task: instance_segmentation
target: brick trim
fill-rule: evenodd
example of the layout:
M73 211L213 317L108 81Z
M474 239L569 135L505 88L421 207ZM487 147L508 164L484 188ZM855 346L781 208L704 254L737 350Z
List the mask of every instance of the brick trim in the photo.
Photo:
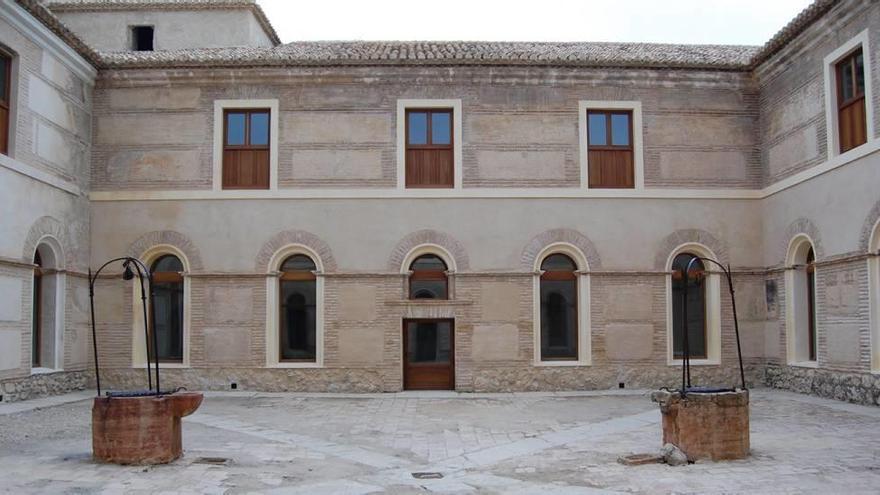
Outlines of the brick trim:
M186 255L190 265L190 271L199 271L203 270L203 266L199 250L187 236L181 233L174 231L153 231L143 235L134 241L129 247L127 251L128 256L139 257L155 246L164 244L174 246Z
M728 252L725 244L712 234L702 229L680 229L668 235L660 242L660 246L655 257L655 268L658 270L666 270L668 261L671 254L677 247L685 244L694 243L701 244L709 249L718 257L718 261L724 264L728 263Z
M255 259L255 270L259 273L267 273L271 271L270 263L275 253L284 247L293 244L299 244L307 247L315 252L320 258L321 263L325 272L333 272L337 270L337 265L332 252L328 244L317 236L309 232L301 230L289 230L280 232L271 237L268 241L263 244Z
M60 246L61 251L59 258L56 262L61 264L56 268L62 269L73 266L73 258L70 251L65 228L62 222L55 218L50 216L44 216L37 219L30 228L24 242L22 254L22 259L26 264L31 264L34 258L34 254L41 240L46 237L52 237Z
M859 246L864 251L869 251L871 248L872 235L874 234L874 229L880 219L880 200L878 200L871 209L866 217L865 221L861 230L861 233Z
M466 251L461 243L452 236L446 233L429 229L424 229L409 234L402 238L393 249L388 261L387 267L389 271L399 272L404 261L408 253L417 246L425 244L434 244L443 248L453 257L458 271L465 271L469 269L469 258Z
M578 248L586 258L590 270L597 270L601 268L601 261L598 252L590 239L582 233L572 229L559 228L545 231L537 235L531 239L524 249L521 256L521 268L528 272L533 272L537 257L543 249L552 244L559 243L568 243Z
M812 242L816 260L820 260L825 257L824 250L822 246L820 231L810 219L801 217L790 223L786 229L784 238L779 248L781 263L783 266L786 264L792 239L800 234L804 234L808 236Z

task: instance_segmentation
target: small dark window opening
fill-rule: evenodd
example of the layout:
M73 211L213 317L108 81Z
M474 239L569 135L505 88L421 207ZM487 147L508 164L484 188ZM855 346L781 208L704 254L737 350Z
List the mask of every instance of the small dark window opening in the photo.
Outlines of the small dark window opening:
M132 29L132 49L135 51L154 51L154 28L151 26L134 26Z
M12 58L6 54L0 51L0 154L8 154L11 116L11 80Z

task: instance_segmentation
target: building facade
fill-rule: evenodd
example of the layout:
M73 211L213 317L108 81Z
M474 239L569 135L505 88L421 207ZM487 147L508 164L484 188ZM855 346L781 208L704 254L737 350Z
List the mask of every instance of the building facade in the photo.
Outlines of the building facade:
M7 147L0 160L4 231L0 244L0 373L5 401L85 386L93 379L86 272L111 258L128 255L141 259L154 270L153 321L165 385L198 389L224 389L371 392L434 388L468 391L512 391L677 386L686 325L695 383L736 385L739 372L731 299L721 272L694 256L714 259L732 267L747 380L866 404L880 401L880 118L880 77L875 47L880 40L880 5L868 0L816 1L763 47L574 43L317 42L281 44L260 8L248 1L113 2L88 0L41 3L21 0L2 4L0 43L7 65ZM139 288L120 277L121 267L96 285L96 321L102 383L113 388L143 388L146 358ZM198 30L213 22L226 27L222 38Z

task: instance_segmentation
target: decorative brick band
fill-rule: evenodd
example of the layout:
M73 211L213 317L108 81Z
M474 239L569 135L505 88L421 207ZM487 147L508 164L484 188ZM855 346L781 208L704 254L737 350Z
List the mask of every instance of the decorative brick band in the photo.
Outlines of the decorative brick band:
M601 268L601 261L598 252L592 242L584 234L572 229L559 228L546 231L532 238L523 250L521 257L521 268L526 271L533 272L537 256L548 246L557 243L567 243L576 247L582 252L586 259L590 270L597 270Z
M860 243L859 245L865 252L871 249L872 234L874 234L874 228L880 220L880 200L878 200L871 209L866 218L861 231ZM880 236L880 229L879 227L877 235Z
M74 259L68 242L65 228L63 223L54 217L48 216L43 216L36 220L30 228L25 240L22 253L22 260L29 264L33 262L36 250L41 240L46 237L53 238L60 248L62 252L57 254L60 258L57 262L64 263L55 268L61 268L72 267Z
M333 272L337 270L337 265L331 249L327 243L315 235L309 232L300 230L288 230L276 234L265 243L263 245L256 256L255 263L255 270L259 273L266 273L271 270L270 263L272 258L278 251L286 246L293 244L299 244L307 247L315 252L320 258L321 263L325 272Z
M184 234L174 231L152 231L141 236L130 245L127 252L128 256L137 257L141 256L150 249L158 245L170 245L180 250L188 259L190 266L190 271L196 272L204 269L199 251L189 238Z
M779 250L781 262L782 265L785 265L791 240L796 236L800 234L806 234L812 241L816 259L820 260L825 257L824 250L822 246L821 236L819 230L812 221L806 218L799 218L794 221L786 228L785 235Z
M447 250L454 260L458 271L465 271L469 269L469 258L464 248L458 240L446 233L434 230L424 229L409 234L399 241L393 250L388 262L387 269L398 273L408 253L414 248L420 245L427 244L435 244Z
M665 270L667 262L672 252L679 246L690 243L698 243L710 249L722 264L728 263L728 255L726 247L721 241L709 232L699 229L682 229L674 232L665 237L660 243L660 247L655 256L655 268L659 270Z

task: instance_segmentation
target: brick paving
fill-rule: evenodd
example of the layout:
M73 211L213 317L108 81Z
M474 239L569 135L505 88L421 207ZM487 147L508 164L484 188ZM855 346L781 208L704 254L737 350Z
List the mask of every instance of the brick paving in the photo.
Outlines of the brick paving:
M705 462L676 468L663 465L625 466L616 463L617 456L634 452L655 452L660 446L659 411L643 391L527 394L386 394L366 395L209 393L200 411L184 420L185 458L164 467L124 467L95 463L90 456L89 403L81 394L49 401L0 406L0 492L17 493L405 493L842 493L876 493L880 483L880 408L853 405L772 390L756 390L752 402L752 455L748 460L722 463ZM440 479L416 479L416 472L441 473Z

